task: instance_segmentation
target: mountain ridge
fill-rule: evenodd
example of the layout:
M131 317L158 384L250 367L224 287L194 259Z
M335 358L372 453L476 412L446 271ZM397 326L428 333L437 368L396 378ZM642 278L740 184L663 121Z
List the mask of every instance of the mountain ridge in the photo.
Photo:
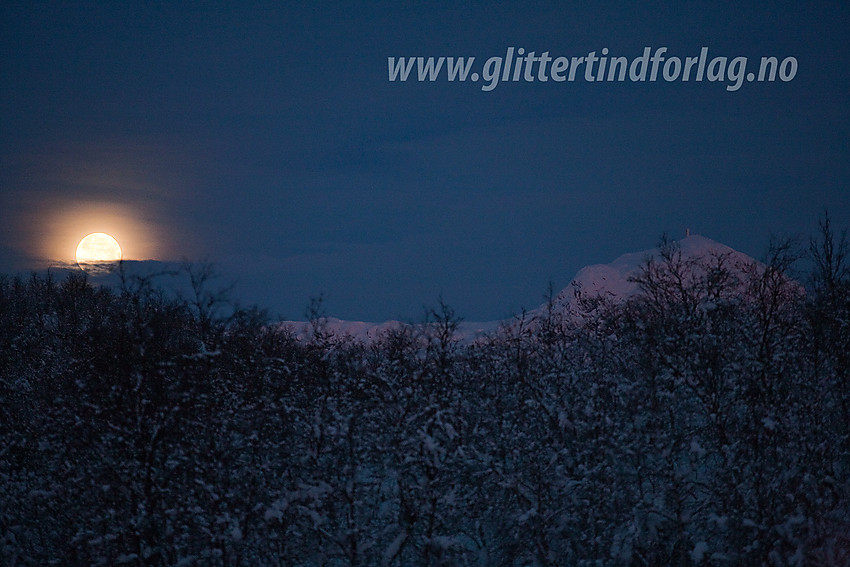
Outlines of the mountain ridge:
M552 306L547 302L525 313L525 318L534 319L542 315L550 308L567 311L575 307L579 292L593 296L601 295L618 301L627 299L639 292L639 286L633 279L650 259L657 259L661 253L660 246L649 249L622 254L607 264L592 264L581 268L564 288L554 297ZM755 262L753 258L726 245L701 235L693 234L670 243L677 247L683 258L694 259L724 256L738 269ZM379 322L349 321L331 317L321 317L319 323L323 329L337 335L366 342L378 339L385 332L402 327L405 323L395 320ZM480 322L460 320L455 337L463 341L471 341L490 333L512 321L508 319ZM299 321L281 321L281 325L288 327L299 337L306 337L315 331L315 322Z

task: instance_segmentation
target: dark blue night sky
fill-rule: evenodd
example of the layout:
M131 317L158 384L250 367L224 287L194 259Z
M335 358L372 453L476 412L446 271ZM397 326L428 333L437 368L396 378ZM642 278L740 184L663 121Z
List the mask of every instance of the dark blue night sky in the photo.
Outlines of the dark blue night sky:
M773 235L811 235L826 207L838 225L850 226L850 10L845 3L711 3L511 4L449 8L437 3L349 5L321 3L104 3L3 2L0 16L0 272L23 272L71 261L77 241L90 231L113 232L132 260L210 260L231 280L242 302L257 303L286 318L300 318L311 296L324 293L328 315L358 320L416 319L441 296L469 321L495 319L540 304L550 283L562 288L580 267L653 246L663 232L682 237L686 228L758 257ZM710 56L748 57L748 70L755 70L761 56L794 57L799 67L792 81L744 82L736 92L725 89L731 82L555 82L503 82L487 93L480 82L389 82L387 57L476 57L476 68L511 47L569 57L603 51L634 59L646 48L668 47L667 57L692 57L708 46Z

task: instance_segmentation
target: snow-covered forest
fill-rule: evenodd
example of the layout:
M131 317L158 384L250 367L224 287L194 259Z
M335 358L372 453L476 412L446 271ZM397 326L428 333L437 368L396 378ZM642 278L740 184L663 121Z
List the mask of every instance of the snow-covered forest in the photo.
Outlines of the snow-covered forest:
M689 258L668 241L634 280L641 292L627 299L579 293L570 310L552 308L507 322L498 331L476 341L459 341L454 311L440 303L426 323L389 329L372 342L335 335L317 316L307 337L270 322L259 309L225 308L203 270L189 270L193 294L170 296L149 279L129 278L117 289L95 286L83 275L0 278L0 561L3 565L290 566L849 565L850 557L850 269L846 243L824 223L809 250L778 243L762 262L733 266L723 254ZM804 252L813 267L802 277L789 269Z

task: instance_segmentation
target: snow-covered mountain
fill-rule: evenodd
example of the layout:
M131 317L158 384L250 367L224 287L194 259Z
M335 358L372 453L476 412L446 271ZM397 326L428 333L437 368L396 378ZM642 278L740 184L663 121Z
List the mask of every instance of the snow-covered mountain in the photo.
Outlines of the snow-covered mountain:
M615 300L624 300L638 292L638 285L629 279L638 274L649 259L658 257L660 253L658 248L624 254L608 264L589 265L579 270L567 287L560 291L554 299L554 309L569 311L576 301L576 295L579 291L586 296L602 295ZM742 270L754 262L752 258L725 245L700 235L692 235L675 242L683 259L710 259L714 257L723 257L728 266ZM377 339L387 330L400 327L402 323L398 321L388 321L379 323L340 320L335 318L327 318L322 320L325 329L338 335L368 342ZM457 335L460 340L469 341L495 330L511 321L469 322L460 322ZM298 336L308 336L314 328L310 322L286 321L283 325L291 327ZM545 304L525 314L527 319L533 319L550 307Z
M590 296L600 295L622 300L627 299L638 292L638 285L630 279L638 275L649 259L658 259L660 252L658 247L638 252L624 254L610 263L586 266L579 271L568 286L559 293L555 300L556 305L566 308L575 301L577 291ZM700 235L691 235L674 243L681 253L683 260L698 259L709 260L713 258L723 257L728 266L739 271L753 263L754 259L727 246Z

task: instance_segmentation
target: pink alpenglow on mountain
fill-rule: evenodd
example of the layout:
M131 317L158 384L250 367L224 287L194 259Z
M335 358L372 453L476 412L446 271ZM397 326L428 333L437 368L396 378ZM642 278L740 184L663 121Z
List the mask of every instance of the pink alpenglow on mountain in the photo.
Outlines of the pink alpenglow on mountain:
M639 275L649 259L659 259L661 254L658 248L624 254L608 264L598 264L587 266L578 271L571 283L557 294L551 307L545 304L527 313L526 320L533 320L543 316L549 308L569 313L578 313L578 293L583 297L600 297L615 301L624 301L639 292L639 285L631 279ZM727 267L740 271L757 263L750 257L716 241L699 235L690 235L674 243L683 261L701 261L710 263L722 258ZM346 337L364 342L374 341L387 331L401 327L402 323L393 320L380 323L341 320L334 318L322 319L323 329L340 337ZM457 339L468 343L496 330L501 326L514 324L510 321L470 322L462 321L457 328ZM282 324L292 328L296 335L305 338L310 336L312 328L310 322L288 321Z

